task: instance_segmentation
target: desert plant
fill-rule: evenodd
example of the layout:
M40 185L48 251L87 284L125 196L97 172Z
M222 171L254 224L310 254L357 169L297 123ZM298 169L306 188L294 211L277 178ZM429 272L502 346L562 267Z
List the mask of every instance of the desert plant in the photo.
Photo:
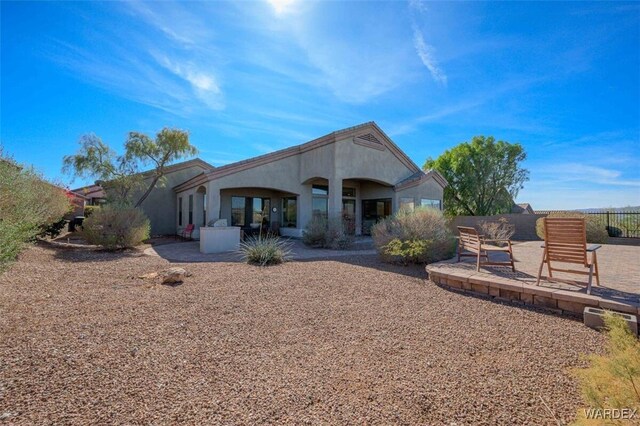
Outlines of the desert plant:
M100 206L96 205L88 205L84 207L84 211L83 214L85 218L87 218L93 214L96 210L100 209Z
M98 245L108 250L113 250L125 248L131 248L136 246L149 237L150 229L150 222L143 212L139 209L121 205L106 205L96 211L88 218L83 223L83 235L89 243Z
M578 212L573 212L568 211L564 212L552 212L546 217L555 218L584 218L586 222L586 238L588 243L602 244L607 242L609 236L606 227L601 224L595 217ZM536 222L536 233L540 239L544 239L544 225L543 218L539 218Z
M246 263L262 266L274 265L282 263L290 259L291 255L291 244L275 235L269 234L265 235L259 235L255 237L249 237L239 245L239 252Z
M36 236L52 223L57 222L69 211L70 205L65 190L48 182L32 168L21 166L5 155L0 146L0 270L4 269L20 252L30 242L35 240Z
M589 355L590 367L574 371L579 380L584 403L588 408L579 409L575 425L631 424L628 419L593 419L595 411L609 409L635 409L639 411L634 415L640 420L640 342L631 331L623 318L607 311L604 318L608 341L605 355Z
M431 208L417 208L412 212L403 210L390 217L379 222L372 227L372 236L377 250L385 261L405 263L430 263L452 257L454 248L454 239L441 212Z
M497 222L493 222L483 221L479 223L480 233L488 239L493 240L509 240L514 235L515 231L515 225L509 223L507 219L503 217L500 217ZM501 245L506 245L506 242L502 243L498 241L494 244Z
M327 248L337 250L341 250L348 249L353 243L353 237L347 232L348 226L342 218L336 218L328 220L321 217L316 217L311 220L304 229L302 239L304 244L316 248Z

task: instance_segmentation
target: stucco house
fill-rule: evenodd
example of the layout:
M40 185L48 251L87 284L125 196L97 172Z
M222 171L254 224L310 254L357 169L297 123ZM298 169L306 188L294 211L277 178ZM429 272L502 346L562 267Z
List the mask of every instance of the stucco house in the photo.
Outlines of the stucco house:
M357 235L368 234L371 226L378 220L404 207L429 206L442 209L443 191L448 182L436 171L422 171L373 121L331 133L306 143L227 165L205 170L173 186L174 197L169 201L163 191L144 203L151 208L162 205L162 217L152 216L151 222L162 221L164 231L168 219L173 225L169 233L178 233L189 224L195 224L194 238L199 238L198 227L212 224L216 219L226 219L229 226L239 226L246 230L267 227L285 236L300 237L307 223L315 216L331 218L340 216L348 223L349 231Z

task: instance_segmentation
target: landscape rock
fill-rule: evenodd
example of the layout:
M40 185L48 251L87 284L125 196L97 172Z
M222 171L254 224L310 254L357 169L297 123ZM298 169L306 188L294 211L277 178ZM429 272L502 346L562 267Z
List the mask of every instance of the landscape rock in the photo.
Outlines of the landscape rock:
M162 284L170 284L168 285L182 283L184 280L184 278L190 275L184 268L176 267L172 267L166 271L163 275L163 279Z

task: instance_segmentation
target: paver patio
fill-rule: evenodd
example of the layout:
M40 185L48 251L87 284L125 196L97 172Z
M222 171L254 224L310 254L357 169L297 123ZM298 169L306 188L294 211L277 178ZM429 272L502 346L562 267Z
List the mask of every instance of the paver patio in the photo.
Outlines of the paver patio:
M468 258L459 263L454 259L427 266L432 281L461 289L548 307L575 313L582 312L583 306L594 306L639 315L640 310L640 246L604 245L597 251L600 275L600 286L596 286L594 281L591 295L586 294L586 276L562 273L554 273L554 280L542 279L539 287L535 285L543 251L540 241L516 242L513 247L516 264L516 273L507 267L481 267L480 272L476 271L475 258ZM543 279L547 275L546 266L543 270ZM494 258L502 257L502 253L496 253ZM582 283L574 285L569 282Z

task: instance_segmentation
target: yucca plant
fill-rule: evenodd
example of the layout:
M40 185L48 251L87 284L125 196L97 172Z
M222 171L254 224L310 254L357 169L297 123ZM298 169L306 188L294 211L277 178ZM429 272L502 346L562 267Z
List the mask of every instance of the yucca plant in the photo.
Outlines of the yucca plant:
M256 237L249 237L239 245L239 251L244 261L250 264L262 266L276 265L285 262L291 258L291 243L282 239L275 235L268 234L266 235L260 235Z

